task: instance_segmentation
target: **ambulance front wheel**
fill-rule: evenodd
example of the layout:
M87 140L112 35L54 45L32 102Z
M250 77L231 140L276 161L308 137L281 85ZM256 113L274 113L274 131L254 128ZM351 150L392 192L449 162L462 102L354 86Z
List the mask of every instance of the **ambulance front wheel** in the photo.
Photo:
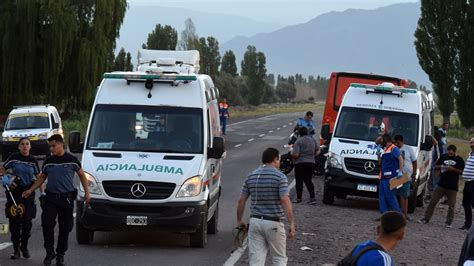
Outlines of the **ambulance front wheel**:
M325 182L323 192L323 203L329 205L330 205L334 204L335 196L335 195L328 191L327 185Z
M88 245L92 244L94 235L94 231L84 228L81 223L79 223L77 217L76 219L76 237L78 244L84 245Z
M207 244L207 213L205 213L202 217L201 223L196 232L190 235L190 247L197 248L204 248Z

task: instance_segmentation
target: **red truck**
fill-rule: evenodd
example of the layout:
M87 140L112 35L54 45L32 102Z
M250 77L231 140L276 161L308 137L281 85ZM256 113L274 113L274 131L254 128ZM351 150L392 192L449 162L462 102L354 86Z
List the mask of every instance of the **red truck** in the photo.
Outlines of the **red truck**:
M408 87L409 83L408 81L399 78L387 76L372 74L341 72L332 72L330 78L324 113L321 125L321 144L325 144L329 143L342 99L349 87L351 83L356 83L377 85L386 82L390 82L397 86Z

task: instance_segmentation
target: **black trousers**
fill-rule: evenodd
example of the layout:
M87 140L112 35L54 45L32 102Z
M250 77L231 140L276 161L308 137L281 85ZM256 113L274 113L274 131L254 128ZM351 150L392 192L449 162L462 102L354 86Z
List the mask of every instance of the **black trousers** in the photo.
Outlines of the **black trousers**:
M463 198L462 203L465 213L465 221L464 226L468 228L470 228L472 224L472 203L474 199L474 181L467 181L469 182L465 182L463 192Z
M54 230L56 223L56 218L57 218L59 230L56 252L59 255L64 255L68 248L68 240L69 234L72 230L73 226L73 219L74 201L75 197L71 196L67 197L58 197L48 196L47 192L45 203L45 207L42 214L42 223L44 242L44 247L48 255L49 254L54 254Z
M26 199L22 197L22 192L29 188L18 188L14 190L13 189L12 194L18 207L15 207L14 203L9 194L7 196L7 202L5 208L6 217L9 219L9 224L11 235L11 240L16 250L20 245L23 250L27 249L28 245L28 241L31 236L32 222L36 215L35 194L34 192Z
M308 191L311 199L315 199L315 193L314 186L312 182L313 170L314 172L315 164L313 163L299 163L295 165L295 172L296 188L297 198L300 199L302 198L303 187L303 183L305 184Z

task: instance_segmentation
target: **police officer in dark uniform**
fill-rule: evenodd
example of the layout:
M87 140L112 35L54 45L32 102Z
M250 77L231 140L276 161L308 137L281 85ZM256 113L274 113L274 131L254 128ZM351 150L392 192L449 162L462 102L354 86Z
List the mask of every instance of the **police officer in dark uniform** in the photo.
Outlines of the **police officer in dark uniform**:
M74 186L73 180L76 173L77 173L84 188L85 194L86 204L89 204L90 198L87 179L81 167L79 160L70 153L65 152L63 137L57 134L52 136L48 140L52 155L45 160L43 164L42 171L37 180L31 188L23 193L24 198L28 198L35 189L41 186L47 178L45 207L42 214L42 222L44 241L44 246L47 254L44 260L44 265L51 265L52 261L56 258L56 265L64 265L64 255L68 248L68 236L73 227L73 219L74 201L77 195L77 191ZM54 246L54 228L56 224L56 216L59 227L58 241L55 253Z
M14 252L11 256L11 259L20 259L20 249L24 258L29 258L30 254L28 250L28 241L31 235L32 221L36 216L36 209L34 191L32 191L32 197L26 199L22 198L22 193L27 190L33 185L34 181L39 173L38 163L34 157L30 155L31 144L29 138L21 138L19 142L19 153L15 153L8 157L4 164L0 169L0 174L2 177L3 185L11 191L11 195L6 190L7 196L7 201L5 211L7 218L9 218L9 223L11 234L11 240L13 244ZM7 170L12 173L7 173ZM13 196L14 200L11 198Z

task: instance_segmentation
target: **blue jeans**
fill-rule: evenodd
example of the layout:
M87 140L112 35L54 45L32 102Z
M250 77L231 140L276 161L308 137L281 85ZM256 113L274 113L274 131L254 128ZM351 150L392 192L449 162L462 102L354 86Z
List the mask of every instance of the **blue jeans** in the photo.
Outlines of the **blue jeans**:
M222 133L225 134L226 134L226 133L227 117L223 116L220 117L220 118Z
M396 189L390 190L390 186L389 182L390 178L383 178L380 180L379 189L379 209L382 214L388 211L396 211L400 212L399 204L398 203L396 196Z

